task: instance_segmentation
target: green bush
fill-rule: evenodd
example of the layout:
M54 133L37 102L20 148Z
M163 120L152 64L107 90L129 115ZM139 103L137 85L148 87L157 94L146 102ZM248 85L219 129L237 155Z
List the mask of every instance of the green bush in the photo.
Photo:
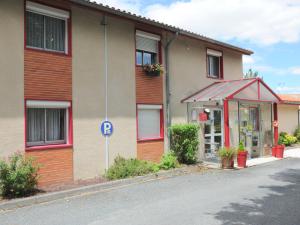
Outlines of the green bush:
M171 140L171 150L173 151L177 158L180 163L191 164L192 164L197 162L197 156L199 140L198 136L199 126L195 124L176 124L178 125L174 125L170 128Z
M10 157L8 161L0 160L0 185L1 195L6 198L10 198L27 196L34 193L36 191L36 187L38 179L38 166L34 162L32 158L25 157L25 156L19 153L16 153Z
M297 128L294 133L294 135L297 139L297 142L300 142L300 128Z
M236 154L236 149L234 148L222 147L224 148L220 148L218 152L219 157L222 159L226 158L227 159L232 159Z
M110 180L121 179L130 177L139 176L159 171L159 166L156 164L151 162L135 159L126 159L120 156L117 156L114 161L114 164L107 170L106 177Z
M289 146L293 144L297 143L297 138L285 132L281 132L279 136L278 143L279 144L284 144L285 146Z
M179 164L177 158L173 152L168 152L170 153L165 153L163 156L159 165L160 169L169 170L167 169L176 168L180 165Z

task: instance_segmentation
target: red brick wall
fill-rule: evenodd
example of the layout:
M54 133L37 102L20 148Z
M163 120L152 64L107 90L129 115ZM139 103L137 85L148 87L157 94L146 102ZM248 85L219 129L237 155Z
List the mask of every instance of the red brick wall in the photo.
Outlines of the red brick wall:
M144 69L140 66L136 66L136 99L137 103L147 104L163 104L163 75L155 77L147 76L143 70Z
M155 140L151 141L146 141L138 142L137 147L137 158L140 159L152 161L157 162L159 162L164 152L164 141L162 140Z
M72 100L72 58L69 56L40 51L26 49L25 52L24 72L25 98L30 99L60 100Z
M136 102L142 104L163 104L163 75L156 77L147 76L143 70L142 66L136 66ZM145 141L141 141L137 142L137 155L138 159L148 160L150 161L159 162L161 157L164 152L164 140L147 140Z
M40 177L38 185L39 187L43 187L52 185L56 185L66 183L73 182L73 150L70 148L66 148L64 149L56 149L40 150L26 151L26 155L34 158L36 162L40 165L39 173Z

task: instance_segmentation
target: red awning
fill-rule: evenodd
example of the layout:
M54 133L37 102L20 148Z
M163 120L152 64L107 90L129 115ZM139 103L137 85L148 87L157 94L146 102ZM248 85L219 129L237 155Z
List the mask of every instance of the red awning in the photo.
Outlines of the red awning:
M249 79L232 80L215 82L186 98L181 101L185 103L190 102L218 101L227 99L228 100L244 100L248 101L271 102L279 102L281 101L280 97L273 92L270 87L269 87L259 78L253 78Z

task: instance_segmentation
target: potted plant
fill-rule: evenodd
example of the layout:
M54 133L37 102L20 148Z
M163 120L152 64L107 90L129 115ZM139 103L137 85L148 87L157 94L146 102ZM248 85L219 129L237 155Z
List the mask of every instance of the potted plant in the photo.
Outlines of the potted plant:
M147 64L143 66L143 70L145 71L147 75L152 76L159 76L163 71L163 66L160 64Z
M245 147L243 143L244 142L240 142L239 144L237 156L237 161L238 167L240 167L245 168L246 166L247 157L248 153L245 149Z
M221 159L221 167L224 169L232 169L234 166L234 157L236 154L236 150L234 148L226 147L222 147L224 148L220 148L218 152L219 156Z
M279 158L283 158L285 146L284 143L284 136L280 136L278 140L278 145L276 147L276 153L275 157Z

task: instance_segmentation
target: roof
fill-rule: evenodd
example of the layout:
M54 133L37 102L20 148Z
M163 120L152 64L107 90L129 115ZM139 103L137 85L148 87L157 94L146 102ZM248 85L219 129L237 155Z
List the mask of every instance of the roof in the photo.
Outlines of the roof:
M278 94L281 99L282 99L283 103L294 104L299 104L300 106L300 94Z
M181 101L186 103L191 102L219 101L227 99L236 100L256 101L261 102L261 101L266 102L279 102L281 101L280 97L275 94L260 78L251 78L249 79L231 80L215 82L186 98Z
M216 45L236 51L246 55L250 55L254 53L250 50L249 50L232 45L224 42L218 41L214 39L189 31L154 20L138 15L132 13L124 10L114 8L107 5L104 5L100 3L92 2L88 0L69 0L72 2L82 6L99 10L105 12L109 14L120 16L128 19L146 24L172 32L177 33L180 35L186 36L200 40L211 44Z

